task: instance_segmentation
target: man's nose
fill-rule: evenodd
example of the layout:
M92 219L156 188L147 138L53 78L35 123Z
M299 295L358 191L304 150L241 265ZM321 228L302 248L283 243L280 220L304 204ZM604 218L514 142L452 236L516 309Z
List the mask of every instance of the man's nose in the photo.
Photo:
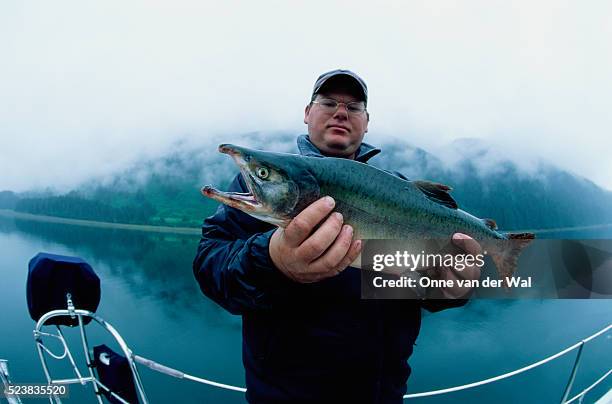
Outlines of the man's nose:
M344 103L339 103L334 114L334 117L341 117L348 118L348 112L347 105Z

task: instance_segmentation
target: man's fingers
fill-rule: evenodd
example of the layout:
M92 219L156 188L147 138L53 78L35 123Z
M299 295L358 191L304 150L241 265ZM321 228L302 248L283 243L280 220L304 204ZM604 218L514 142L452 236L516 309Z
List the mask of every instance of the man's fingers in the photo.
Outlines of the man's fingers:
M326 268L320 267L316 272L312 272L308 274L312 282L319 281L337 275L348 267L358 257L362 250L362 240L353 240L345 256L341 260L337 266L333 268Z
M337 268L350 249L352 241L353 231L352 226L344 225L338 235L332 240L331 247L322 255L312 262L311 265L312 270L319 272L319 271L324 272Z
M464 251L469 254L476 255L481 253L482 249L479 243L475 240L469 236L462 233L455 233L452 237L453 244Z
M299 246L305 240L306 240L312 231L332 210L335 205L333 198L326 196L314 202L307 207L290 222L284 232L284 238L287 244L293 247Z
M346 255L343 259L340 264L336 269L340 272L342 271L357 259L357 258L361 252L362 246L362 240L353 240L349 249Z
M361 240L353 240L347 253L338 265L334 268L322 268L324 267L316 268L310 266L308 271L297 274L295 274L294 280L303 283L310 283L317 282L330 277L337 275L349 266L353 262L354 262L361 252L363 244Z
M306 239L298 248L296 255L305 262L309 263L315 260L323 254L334 242L339 237L339 233L341 233L343 220L342 215L337 212L333 212L327 219L316 231L316 232ZM346 251L341 255L343 256Z

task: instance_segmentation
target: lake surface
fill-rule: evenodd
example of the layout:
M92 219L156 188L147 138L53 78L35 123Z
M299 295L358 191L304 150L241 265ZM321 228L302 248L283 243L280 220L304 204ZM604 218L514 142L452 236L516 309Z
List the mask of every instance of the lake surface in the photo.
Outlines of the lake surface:
M13 381L23 383L44 382L44 375L38 359L32 335L34 324L27 311L25 288L28 261L39 251L80 256L92 265L101 279L102 300L97 312L118 329L135 353L191 374L220 382L244 386L244 375L241 360L241 319L226 312L202 295L192 274L191 264L198 240L198 236L189 236L94 228L0 218L0 358L8 359ZM612 322L612 300L594 300L523 300L519 301L475 300L464 307L425 316L414 354L409 360L414 372L409 381L409 393L449 387L488 378L526 365L553 354L596 332ZM510 379L458 393L409 401L417 403L496 402L518 402L535 403L558 402L568 378L575 355L575 351L558 360ZM141 375L151 402L223 402L227 404L245 402L242 394L165 376L141 367ZM609 369L612 358L612 332L586 345L573 392L585 388ZM95 402L89 389L71 385L69 403ZM546 237L612 238L612 229L551 236ZM91 328L91 345L110 341L104 334ZM609 379L585 401L590 402L612 386ZM53 366L57 371L66 371L64 366ZM60 377L72 377L67 372ZM71 338L77 335L70 329Z

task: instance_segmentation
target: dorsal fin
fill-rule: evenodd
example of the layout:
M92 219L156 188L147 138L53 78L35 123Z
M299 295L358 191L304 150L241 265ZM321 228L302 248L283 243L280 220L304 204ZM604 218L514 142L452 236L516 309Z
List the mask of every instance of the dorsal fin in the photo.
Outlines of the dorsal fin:
M483 219L481 219L486 226L493 230L497 230L498 228L497 224L496 223L493 219L485 218Z
M449 186L442 184L424 180L418 180L416 181L412 181L414 185L416 185L418 189L422 191L427 198L435 202L443 205L449 208L454 209L458 208L456 201L450 196L449 192L451 189Z

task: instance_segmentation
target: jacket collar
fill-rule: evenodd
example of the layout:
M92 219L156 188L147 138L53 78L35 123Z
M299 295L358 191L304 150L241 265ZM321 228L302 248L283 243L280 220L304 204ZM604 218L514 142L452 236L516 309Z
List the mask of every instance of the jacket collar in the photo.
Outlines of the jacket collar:
M323 155L310 140L308 135L299 135L297 139L297 143L298 149L300 154L304 156L315 157L324 157ZM355 160L361 162L366 163L368 160L381 152L381 150L369 144L362 142L358 150L357 151Z

